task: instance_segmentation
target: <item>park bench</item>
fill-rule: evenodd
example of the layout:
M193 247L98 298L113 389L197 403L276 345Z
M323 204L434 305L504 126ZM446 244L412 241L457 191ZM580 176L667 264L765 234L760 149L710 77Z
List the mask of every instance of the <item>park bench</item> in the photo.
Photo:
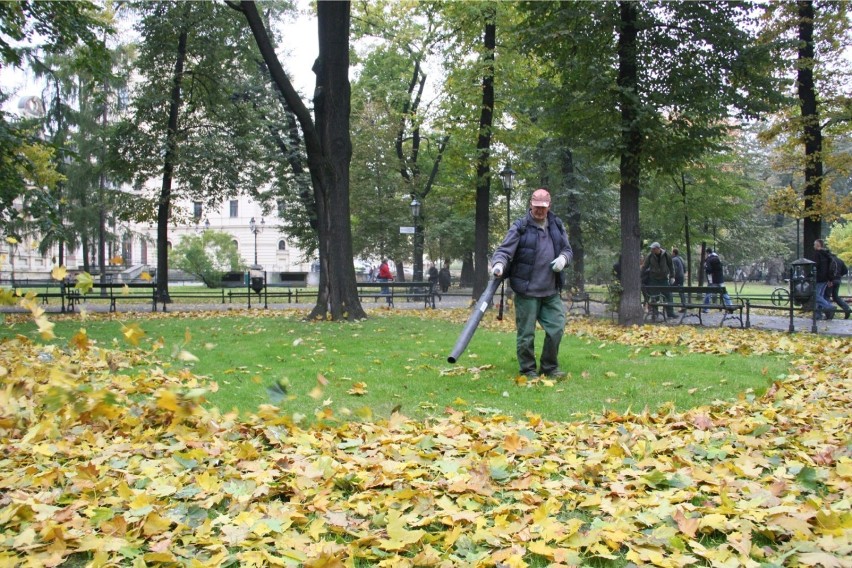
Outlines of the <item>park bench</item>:
M703 325L702 313L706 310L717 310L724 314L718 326L722 326L729 321L738 321L741 328L745 328L743 313L745 305L741 299L731 298L732 305L723 304L722 295L727 293L725 286L714 287L706 286L643 286L642 290L646 297L649 310L645 315L645 320L650 319L654 322L660 316L664 322L668 319L666 313L670 308L680 310L678 324L689 318L697 318L699 325ZM707 294L711 294L711 303L705 304L704 299ZM685 301L681 302L680 294L682 293ZM671 302L666 298L667 294L671 296Z
M590 315L590 295L586 292L568 292L566 301L568 314L578 312L576 313L581 313L587 316Z
M61 304L61 312L66 312L66 300L68 289L71 287L63 281L58 281L54 279L25 279L15 281L13 288L22 296L28 293L34 293L41 301L42 305L49 305L51 299L59 299Z
M377 301L385 300L389 307L394 307L395 299L403 298L409 301L424 301L424 308L435 308L435 297L437 293L437 286L429 282L360 282L356 284L360 299L371 298Z
M102 283L95 282L86 294L82 294L80 290L74 287L66 286L66 296L69 311L74 311L76 305L80 304L83 300L92 301L105 299L109 301L109 313L117 311L117 301L122 300L150 300L152 305L152 311L156 313L158 300L156 282ZM165 303L162 310L165 311Z

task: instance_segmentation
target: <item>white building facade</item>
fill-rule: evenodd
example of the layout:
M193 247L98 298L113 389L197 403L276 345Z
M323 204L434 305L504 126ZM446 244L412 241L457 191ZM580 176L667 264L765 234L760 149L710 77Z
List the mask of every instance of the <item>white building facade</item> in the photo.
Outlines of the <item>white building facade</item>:
M247 196L228 200L215 209L207 209L199 202L185 201L176 203L174 208L188 211L191 222L187 224L172 224L169 229L170 248L187 235L196 235L206 229L224 232L231 236L246 266L259 265L267 274L267 280L271 283L287 280L290 273L307 273L308 283L314 285L318 282L317 261L308 257L289 240L280 229L277 217L264 216L260 204ZM131 281L145 271L153 270L157 264L157 224L123 224L118 231L124 235L120 246L107 251L107 259L120 259L120 265L110 267L119 281ZM23 282L29 279L47 279L57 263L57 247L43 255L38 252L38 236L31 236L18 243L3 241L0 245L0 286L9 283L12 279ZM64 266L71 271L83 270L84 261L81 249L66 250ZM89 265L95 270L98 263L92 258ZM254 218L254 231L251 222Z

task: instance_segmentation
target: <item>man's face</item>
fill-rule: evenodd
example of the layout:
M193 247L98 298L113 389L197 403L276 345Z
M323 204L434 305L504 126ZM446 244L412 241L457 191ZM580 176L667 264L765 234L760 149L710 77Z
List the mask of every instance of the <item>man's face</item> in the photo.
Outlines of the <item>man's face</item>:
M547 216L549 210L549 206L537 206L531 205L531 215L535 220L540 222L545 220Z
M815 241L814 244L814 249L816 250L820 250L823 248L821 243L817 241Z
M661 253L662 248L656 247L652 249L652 251L654 254L659 256Z

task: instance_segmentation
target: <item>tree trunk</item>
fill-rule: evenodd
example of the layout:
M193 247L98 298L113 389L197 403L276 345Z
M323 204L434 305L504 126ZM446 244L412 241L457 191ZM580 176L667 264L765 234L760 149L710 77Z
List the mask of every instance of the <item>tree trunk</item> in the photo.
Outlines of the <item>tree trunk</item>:
M642 324L643 318L640 296L640 279L639 260L641 252L639 214L640 155L642 148L642 134L637 124L638 114L636 91L638 80L637 55L637 34L638 6L632 1L620 1L621 27L618 40L618 53L619 63L617 83L619 88L622 133L620 167L620 204L622 271L622 283L623 289L619 309L619 323L623 325Z
M276 87L282 95L288 108L294 113L303 131L314 195L318 224L320 280L316 304L308 317L312 319L362 319L366 317L358 296L352 250L349 196L349 165L352 151L349 133L350 105L350 87L348 79L350 2L318 2L319 57L313 66L317 77L314 99L315 122L285 73L254 2L243 0L237 7L245 16Z
M802 136L805 148L805 184L804 188L805 210L809 211L817 204L822 193L823 170L822 153L822 135L819 119L816 91L813 74L814 54L814 42L813 38L815 13L813 1L798 1L799 29L799 41L797 81L802 123ZM812 258L814 250L813 241L822 237L822 218L820 213L804 217L803 240L804 257Z
M479 298L486 287L489 277L488 268L490 189L490 156L491 134L493 127L494 89L494 55L496 40L496 27L494 21L495 12L492 6L486 12L486 22L483 41L485 50L484 58L486 62L482 85L483 90L477 147L477 164L475 218L474 265L473 298Z
M178 121L182 99L182 86L184 65L186 57L188 33L186 29L182 29L178 39L177 54L172 81L172 89L170 98L162 183L158 204L157 221L157 293L161 302L170 302L168 287L168 227L170 219L172 182L176 158L178 126Z
M462 267L459 279L459 287L471 287L473 284L473 254L469 251L462 260Z
M573 163L573 153L563 140L562 153L562 179L563 189L562 193L565 199L565 209L566 213L563 219L565 221L573 254L573 281L569 284L572 289L581 292L585 290L584 265L584 247L582 227L582 215L579 202Z
M692 264L692 260L691 239L689 221L689 213L687 195L687 183L685 175L681 172L681 186L684 220L684 225L686 256L686 266L687 286L692 286L692 272L691 268Z

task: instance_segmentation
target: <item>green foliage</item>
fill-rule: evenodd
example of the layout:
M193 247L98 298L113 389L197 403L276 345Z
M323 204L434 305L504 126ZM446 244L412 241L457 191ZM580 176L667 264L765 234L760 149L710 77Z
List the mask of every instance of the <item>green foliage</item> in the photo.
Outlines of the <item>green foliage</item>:
M102 66L105 53L104 44L98 33L107 30L100 15L101 9L91 2L51 2L5 1L0 4L0 66L21 67L24 63L37 64L47 54L60 54L78 50L85 54L77 71L97 69ZM45 143L39 137L35 119L13 120L0 110L0 220L7 234L16 231L17 215L11 204L28 190L38 192L48 183L44 181L45 176L51 176L54 168L30 159L33 153L42 154L46 151L35 148ZM0 102L5 103L9 95L0 87ZM33 45L38 40L39 46Z
M244 267L237 248L229 234L212 230L206 230L200 235L189 234L183 237L172 250L172 260L175 267L197 277L209 288L218 287L225 272L241 271Z
M847 265L852 265L852 215L848 215L844 221L838 221L831 226L830 234L827 239L827 243L832 251L843 259Z

